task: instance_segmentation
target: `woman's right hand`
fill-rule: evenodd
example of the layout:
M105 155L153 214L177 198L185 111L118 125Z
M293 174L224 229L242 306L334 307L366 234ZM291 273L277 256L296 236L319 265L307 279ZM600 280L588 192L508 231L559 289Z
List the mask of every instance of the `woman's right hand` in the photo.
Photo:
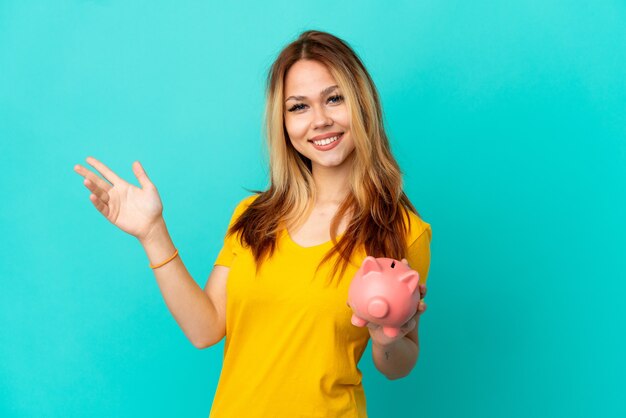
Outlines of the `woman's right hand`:
M112 223L122 230L142 241L162 218L163 206L157 190L138 161L134 162L132 168L142 188L130 184L118 176L104 164L92 157L87 157L86 161L100 173L110 184L85 167L78 164L73 169L84 178L84 184L92 192L90 199L94 206Z

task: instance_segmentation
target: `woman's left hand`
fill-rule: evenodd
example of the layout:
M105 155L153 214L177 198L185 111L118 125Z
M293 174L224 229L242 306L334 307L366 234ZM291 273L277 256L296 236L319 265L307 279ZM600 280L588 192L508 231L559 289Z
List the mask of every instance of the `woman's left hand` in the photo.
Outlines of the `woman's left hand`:
M367 325L373 345L374 344L381 346L385 346L390 345L406 336L410 332L414 330L417 326L420 315L425 312L427 306L423 299L424 299L427 290L425 284L419 284L420 298L417 311L399 330L399 334L395 337L390 337L385 334L382 326L369 322ZM408 261L402 258L402 262L408 265Z

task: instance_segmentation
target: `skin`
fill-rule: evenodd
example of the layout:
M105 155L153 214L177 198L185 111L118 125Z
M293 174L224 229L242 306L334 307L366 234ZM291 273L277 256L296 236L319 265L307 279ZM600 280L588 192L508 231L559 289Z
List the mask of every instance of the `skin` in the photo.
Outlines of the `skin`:
M136 161L132 166L133 171L139 182L141 187L137 187L121 178L103 163L92 157L87 157L86 162L103 175L103 179L87 168L79 164L75 165L74 170L84 178L83 183L90 192L90 201L109 221L125 232L141 240L146 237L154 226L162 216L163 206L158 191L147 175L140 162Z
M345 100L337 96L342 94L338 87L320 97L320 92L338 84L324 65L314 60L300 60L293 65L285 76L285 126L290 142L298 152L310 159L312 164L312 173L318 195L318 202L340 202L349 190L348 179L352 164L355 146L350 131L350 118ZM330 151L318 151L309 140L313 137L332 132L344 132L343 137L338 145ZM305 96L300 101L289 97L292 96Z

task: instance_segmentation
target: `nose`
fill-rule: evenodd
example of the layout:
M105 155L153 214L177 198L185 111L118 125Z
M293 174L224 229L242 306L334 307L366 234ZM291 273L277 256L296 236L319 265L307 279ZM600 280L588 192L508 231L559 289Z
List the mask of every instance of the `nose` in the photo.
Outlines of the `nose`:
M324 109L323 108L315 111L314 115L313 124L313 128L316 128L315 129L327 126L332 125L333 121L326 113Z

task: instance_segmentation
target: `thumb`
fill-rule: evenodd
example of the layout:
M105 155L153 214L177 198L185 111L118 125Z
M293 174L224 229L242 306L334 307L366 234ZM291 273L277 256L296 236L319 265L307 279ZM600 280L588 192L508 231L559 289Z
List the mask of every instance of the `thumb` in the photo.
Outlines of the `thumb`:
M133 171L138 180L142 187L143 188L150 186L153 186L152 182L151 182L146 173L143 167L139 161L135 161L133 164Z

